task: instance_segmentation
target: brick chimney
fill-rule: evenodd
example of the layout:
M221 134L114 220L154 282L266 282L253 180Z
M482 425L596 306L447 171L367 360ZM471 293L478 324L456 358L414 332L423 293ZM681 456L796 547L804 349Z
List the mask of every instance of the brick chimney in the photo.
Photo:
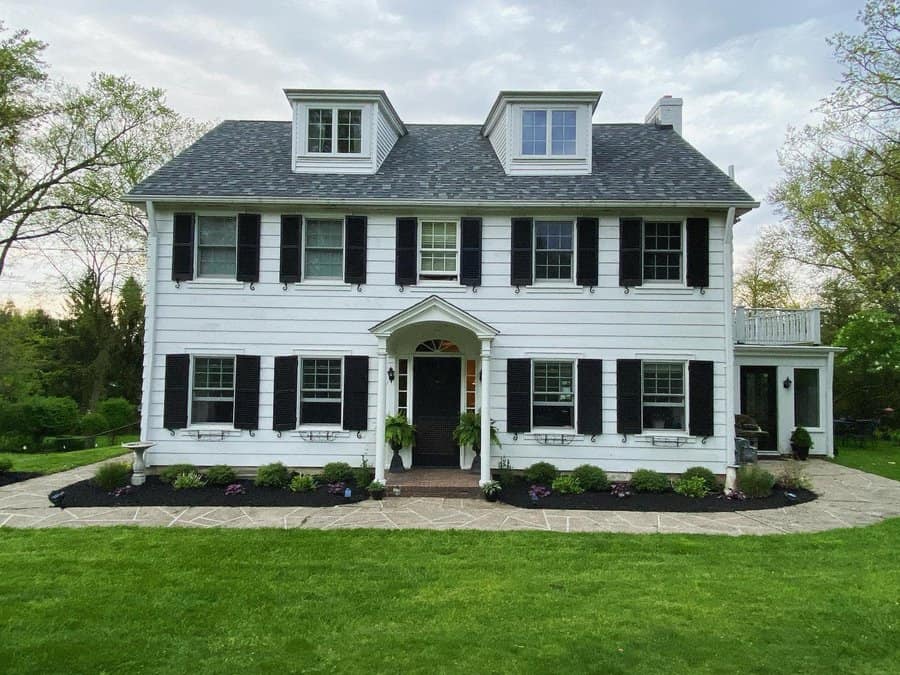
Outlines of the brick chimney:
M669 95L665 95L656 102L646 116L645 119L645 124L670 125L680 136L682 133L682 108L683 100L680 98L674 98Z

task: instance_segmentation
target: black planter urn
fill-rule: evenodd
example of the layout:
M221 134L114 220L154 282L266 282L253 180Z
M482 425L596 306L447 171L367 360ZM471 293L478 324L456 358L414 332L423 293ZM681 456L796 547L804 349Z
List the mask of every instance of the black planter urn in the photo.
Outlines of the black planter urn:
M391 441L390 445L394 453L389 468L389 473L400 473L405 472L405 469L402 458L400 455L401 445Z
M792 453L794 458L801 461L806 461L808 457L810 448L807 446L802 446L791 442Z
M475 455L469 470L472 473L476 473L480 474L481 459L480 458L480 446L474 444L472 448Z

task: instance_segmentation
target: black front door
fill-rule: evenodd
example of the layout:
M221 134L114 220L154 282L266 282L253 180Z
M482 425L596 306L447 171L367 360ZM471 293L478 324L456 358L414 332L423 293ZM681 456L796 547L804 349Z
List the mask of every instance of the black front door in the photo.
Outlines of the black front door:
M754 418L760 427L766 434L759 437L758 450L763 451L777 451L778 447L777 410L777 371L775 367L761 366L742 366L740 370L741 413Z
M459 467L458 447L453 440L452 433L458 422L460 411L460 396L461 362L459 358L415 357L413 372L413 422L416 427L416 442L413 453L413 466Z

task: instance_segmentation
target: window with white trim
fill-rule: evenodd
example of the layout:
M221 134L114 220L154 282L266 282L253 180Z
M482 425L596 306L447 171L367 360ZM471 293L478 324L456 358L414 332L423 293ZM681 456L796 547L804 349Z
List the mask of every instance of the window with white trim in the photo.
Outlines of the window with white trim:
M570 221L548 221L536 220L534 224L534 278L538 281L572 281L574 269L574 223Z
M532 425L539 428L546 427L555 427L570 428L574 426L574 392L573 363L569 361L533 361L532 411Z
M420 225L419 266L419 280L435 280L454 281L458 279L459 242L458 233L458 223L454 221L440 221L422 221Z
M815 428L820 426L819 370L814 368L794 368L794 425L799 426Z
M648 281L680 281L682 277L683 239L681 221L673 222L645 222L643 226L643 280Z
M685 430L685 402L685 364L681 362L642 362L642 387L643 429L648 430L660 429L671 430Z
M301 363L301 387L300 416L301 424L337 424L341 423L342 379L342 359L310 358L302 358Z
M324 219L310 218L305 220L304 252L303 259L304 271L303 276L304 280L340 280L344 279L343 268L344 254L343 250L344 242L344 222L339 219Z
M197 277L234 278L236 271L237 247L237 220L235 215L197 215Z
M397 385L398 389L398 414L401 414L409 418L408 398L409 388L409 359L398 359Z
M522 111L522 137L521 154L525 156L575 156L577 151L577 114L575 110L564 109L560 110L534 109L527 109Z
M216 423L234 423L234 401L235 361L234 357L194 357L191 397L191 424Z
M466 360L466 413L473 413L477 412L476 393L477 365L476 360Z
M358 109L326 108L309 108L308 113L307 138L307 152L317 154L360 154L362 149L362 110Z

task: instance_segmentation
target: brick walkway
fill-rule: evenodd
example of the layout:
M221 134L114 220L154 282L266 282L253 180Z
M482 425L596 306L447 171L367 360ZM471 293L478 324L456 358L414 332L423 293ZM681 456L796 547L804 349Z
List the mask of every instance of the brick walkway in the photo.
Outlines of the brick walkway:
M900 482L895 481L820 460L808 461L806 471L821 498L798 506L762 511L709 514L616 512L522 509L477 499L457 499L426 497L393 497L381 502L370 501L327 508L145 507L73 508L62 510L50 507L47 492L93 475L93 465L0 488L0 527L77 527L107 525L133 525L174 527L283 528L396 528L514 530L532 530L649 533L696 533L733 535L798 533L867 525L900 515Z

